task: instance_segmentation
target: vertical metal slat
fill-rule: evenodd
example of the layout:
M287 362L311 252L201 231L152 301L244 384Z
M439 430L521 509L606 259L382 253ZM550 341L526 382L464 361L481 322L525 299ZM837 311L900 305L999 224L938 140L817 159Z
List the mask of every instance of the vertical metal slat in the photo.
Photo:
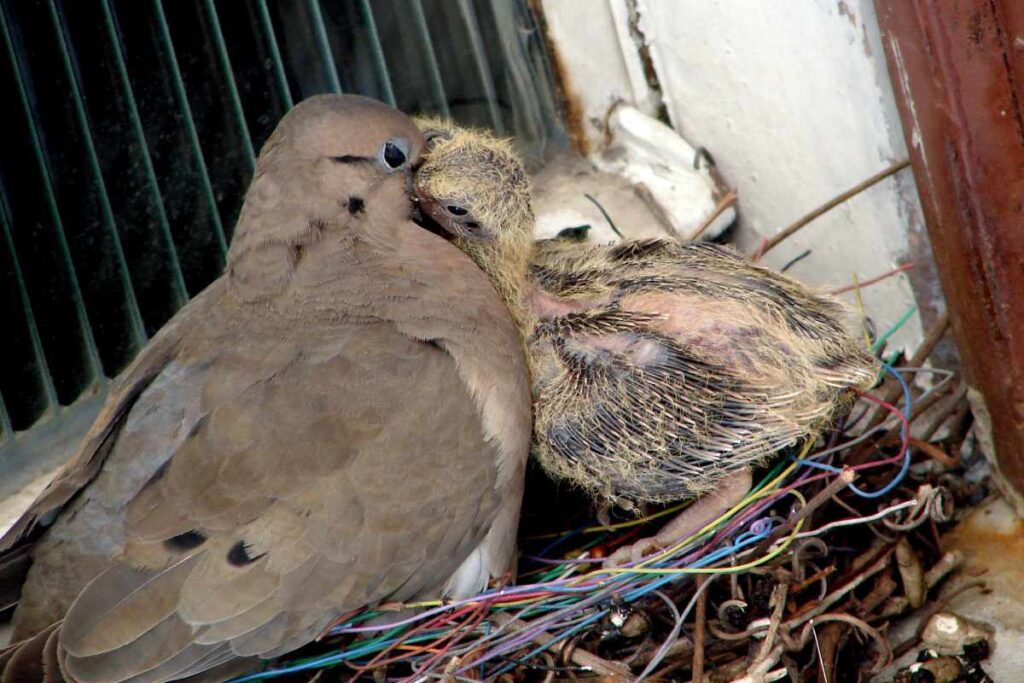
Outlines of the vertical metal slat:
M241 132L244 150L251 169L255 169L255 155L249 129L245 119L244 111L237 87L219 19L213 0L205 0L204 4L208 19L214 32L214 44L222 71L227 82L230 100L236 122Z
M57 206L49 163L44 154L38 128L37 114L31 104L22 75L22 65L14 45L7 15L0 2L0 27L13 67L20 100L25 113L34 154L42 177L48 210L53 221L59 246L61 259L67 272L72 291L71 294L90 365L93 380L103 386L106 382L97 346L92 331L77 275L71 257L62 219ZM52 385L53 381L47 369L46 380Z
M221 252L222 260L227 255L227 244L209 174L188 100L165 14L162 5L162 0L153 0L156 18L161 37L167 49L169 62L172 72L172 80L192 149L199 164L203 190L215 228L215 235Z
M174 293L176 306L180 309L188 300L188 293L176 248L164 207L163 198L150 154L144 131L128 73L119 31L116 24L110 0L102 0L101 4L107 29L115 59L115 65L124 93L125 102L128 108L133 129L138 140L141 157L148 183L153 193L161 235L166 245L171 262L171 269L173 280L172 288Z
M148 338L124 253L99 161L86 111L79 81L79 75L73 63L68 43L68 36L63 13L58 12L55 3L49 3L49 13L61 52L61 57L71 88L71 98L74 108L76 119L81 130L88 161L88 165L98 187L98 197L103 223L109 233L118 267L118 276L125 294L129 317L129 331L136 349L141 348Z
M55 411L59 406L58 397L45 354L28 291L17 253L11 229L10 212L6 202L7 189L0 186L0 228L2 228L4 241L11 260L15 282L26 323L35 362L41 382L46 404L46 411ZM9 428L9 418L5 414L4 418L8 420Z
M0 445L10 438L12 439L14 435L12 424L3 398L2 393L0 393Z
M445 91L436 54L429 30L423 6L421 0L411 0L410 5L413 13L413 17L419 37L425 48L427 62L429 83L433 94L439 104L441 114L446 118L451 118L447 95Z
M331 92L336 93L342 92L339 76L334 60L321 9L318 0L307 0L307 5L313 24L314 37L324 70L327 76Z
M497 102L497 96L495 86L481 37L480 28L471 0L458 0L458 7L466 26L475 64L483 86L494 130L500 135L505 135L505 129Z
M377 79L383 89L386 102L392 107L396 106L396 102L390 76L385 59L378 31L369 0L360 0L360 9L368 29L370 46L377 74Z
M257 5L259 18L267 39L271 57L271 61L281 97L286 105L286 109L291 109L294 102L286 76L279 46L267 4L267 0L258 0Z

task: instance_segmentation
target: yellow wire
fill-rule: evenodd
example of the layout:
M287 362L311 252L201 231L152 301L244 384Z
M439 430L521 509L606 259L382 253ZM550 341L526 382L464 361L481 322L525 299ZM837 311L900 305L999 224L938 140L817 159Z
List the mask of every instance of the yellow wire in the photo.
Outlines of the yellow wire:
M795 526L792 532L779 547L756 560L739 565L724 567L676 568L629 567L606 569L601 571L612 574L631 573L657 575L709 574L722 574L742 572L766 563L784 553L797 537L804 523L802 518ZM806 498L796 490L788 491L799 499L806 506Z
M872 345L867 327L867 318L865 309L862 298L862 292L859 284L859 280L855 272L853 278L854 290L857 307L861 320L861 325L864 337L866 347L870 350Z
M721 516L690 536L679 541L674 545L646 559L634 568L641 568L661 560L674 553L712 531L730 519L753 502L773 494L778 485L790 475L798 466L798 462L794 462L777 475L771 482L757 491L749 494L742 500ZM809 452L814 442L809 439L805 443L803 448L797 460L803 459Z
M663 559L719 527L753 502L773 494L778 487L798 466L800 462L793 462L776 476L773 480L757 491L749 494L724 514L695 533L657 554L653 555L634 567L598 569L579 575L571 585L584 581L601 574L618 574L631 572L650 574L679 574L732 573L749 569L775 558L785 551L793 541L803 525L803 519L798 523L794 531L782 546L756 561L733 567L720 568L664 569L651 568L646 565ZM440 600L404 603L407 608L435 607L443 605ZM504 606L517 606L530 604L542 600L542 597L502 604ZM806 457L813 445L813 440L808 439L797 459L798 461ZM666 515L689 504L689 502L649 516L651 518ZM789 491L804 503L804 497L796 490ZM647 520L643 519L621 523L631 525ZM599 530L605 527L591 527Z
M579 533L598 533L603 531L616 530L627 528L647 523L648 522L677 512L692 504L692 501L687 501L661 511L648 515L634 519L605 526L598 525L584 528ZM571 533L571 531L529 536L527 540L541 540L555 538Z

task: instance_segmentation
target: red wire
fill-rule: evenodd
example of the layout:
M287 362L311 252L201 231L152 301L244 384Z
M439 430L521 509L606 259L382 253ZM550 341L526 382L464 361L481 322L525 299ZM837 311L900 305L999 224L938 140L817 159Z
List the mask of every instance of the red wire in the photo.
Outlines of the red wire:
M902 441L900 450L897 455L887 458L869 463L851 466L850 469L855 470L860 470L883 466L902 462L909 447L910 431L910 425L907 416L895 406L879 398L865 392L857 391L856 393L861 397L883 408L898 417L902 425Z

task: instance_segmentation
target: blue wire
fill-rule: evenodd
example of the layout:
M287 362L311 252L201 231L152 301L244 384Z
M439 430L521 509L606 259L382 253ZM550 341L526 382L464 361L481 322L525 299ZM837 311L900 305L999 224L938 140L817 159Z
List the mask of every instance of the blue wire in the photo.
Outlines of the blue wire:
M864 491L854 484L849 484L849 488L858 496L869 499L878 498L887 494L900 484L908 471L911 461L911 450L908 446L905 452L900 470L897 474L888 484L878 491L870 492ZM904 378L896 370L886 363L882 363L882 369L896 379L902 388L904 401L903 413L909 422L912 405L912 398L909 386ZM794 459L798 462L809 467L836 473L842 473L842 468L837 467L809 459ZM900 432L901 438L904 442L907 438L906 425L901 423Z
M287 667L255 673L232 679L227 683L244 683L272 678L316 668L323 668L379 650L382 643L373 643ZM772 529L769 527L762 532L746 531L738 535L731 544L718 549L695 561L690 567L697 568L709 565L768 537ZM670 574L658 578L623 594L623 600L629 604L671 582L686 578L688 574ZM909 447L904 456L900 471L889 484L876 492L866 492L851 483L849 487L857 495L866 498L878 498L892 491L904 478L910 466L911 455ZM904 414L909 421L912 405L912 398L909 386L903 377L887 363L882 363L883 369L898 381L903 391L904 403ZM578 632L606 615L609 610L604 607L583 621L557 636L555 640L560 641ZM840 473L843 469L808 459L794 459L798 462L809 467ZM587 592L593 588L576 587L548 587L551 592L568 593ZM582 528L558 539L542 551L542 555L579 532ZM537 647L518 661L527 660L549 648L551 643ZM510 661L491 675L497 676L514 668L517 661ZM424 634L406 641L411 643L431 638L436 634ZM907 439L906 426L901 423L901 439ZM546 611L543 606L537 606L538 611ZM497 590L483 592L482 597Z

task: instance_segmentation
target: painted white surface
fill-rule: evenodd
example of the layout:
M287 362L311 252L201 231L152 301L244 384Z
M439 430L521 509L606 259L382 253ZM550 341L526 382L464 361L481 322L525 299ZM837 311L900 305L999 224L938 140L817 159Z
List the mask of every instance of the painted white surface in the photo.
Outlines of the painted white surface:
M658 207L677 235L685 239L694 234L716 210L715 185L703 156L698 158L697 151L671 127L629 105L623 104L614 109L608 120L611 143L599 153L592 155L592 162L601 170L620 175L645 192ZM736 210L730 206L701 233L704 238L710 239L719 235L736 220Z
M562 83L568 97L580 105L585 133L594 150L602 145L607 113L616 102L625 101L648 113L654 113L658 98L647 86L640 57L629 31L629 12L627 0L542 0L541 5L545 18L547 35L560 63L564 69Z
M685 139L710 151L727 183L738 190L740 218L739 245L746 251L817 206L906 155L871 0L588 0L543 0L550 36L569 73L570 95L575 95L583 108L587 135L597 146L603 140L607 109L619 98L649 110L649 93L636 94L635 68L640 53L627 23L631 7L638 16L639 40L647 42L671 124ZM811 283L837 287L886 272L905 258L910 224L920 222L916 196L908 170L898 178L887 180L812 223L766 256L768 265L780 266L809 247L814 251L790 272ZM915 302L908 280L902 274L864 290L864 307L883 331ZM923 335L916 315L892 341L899 346L915 347Z

